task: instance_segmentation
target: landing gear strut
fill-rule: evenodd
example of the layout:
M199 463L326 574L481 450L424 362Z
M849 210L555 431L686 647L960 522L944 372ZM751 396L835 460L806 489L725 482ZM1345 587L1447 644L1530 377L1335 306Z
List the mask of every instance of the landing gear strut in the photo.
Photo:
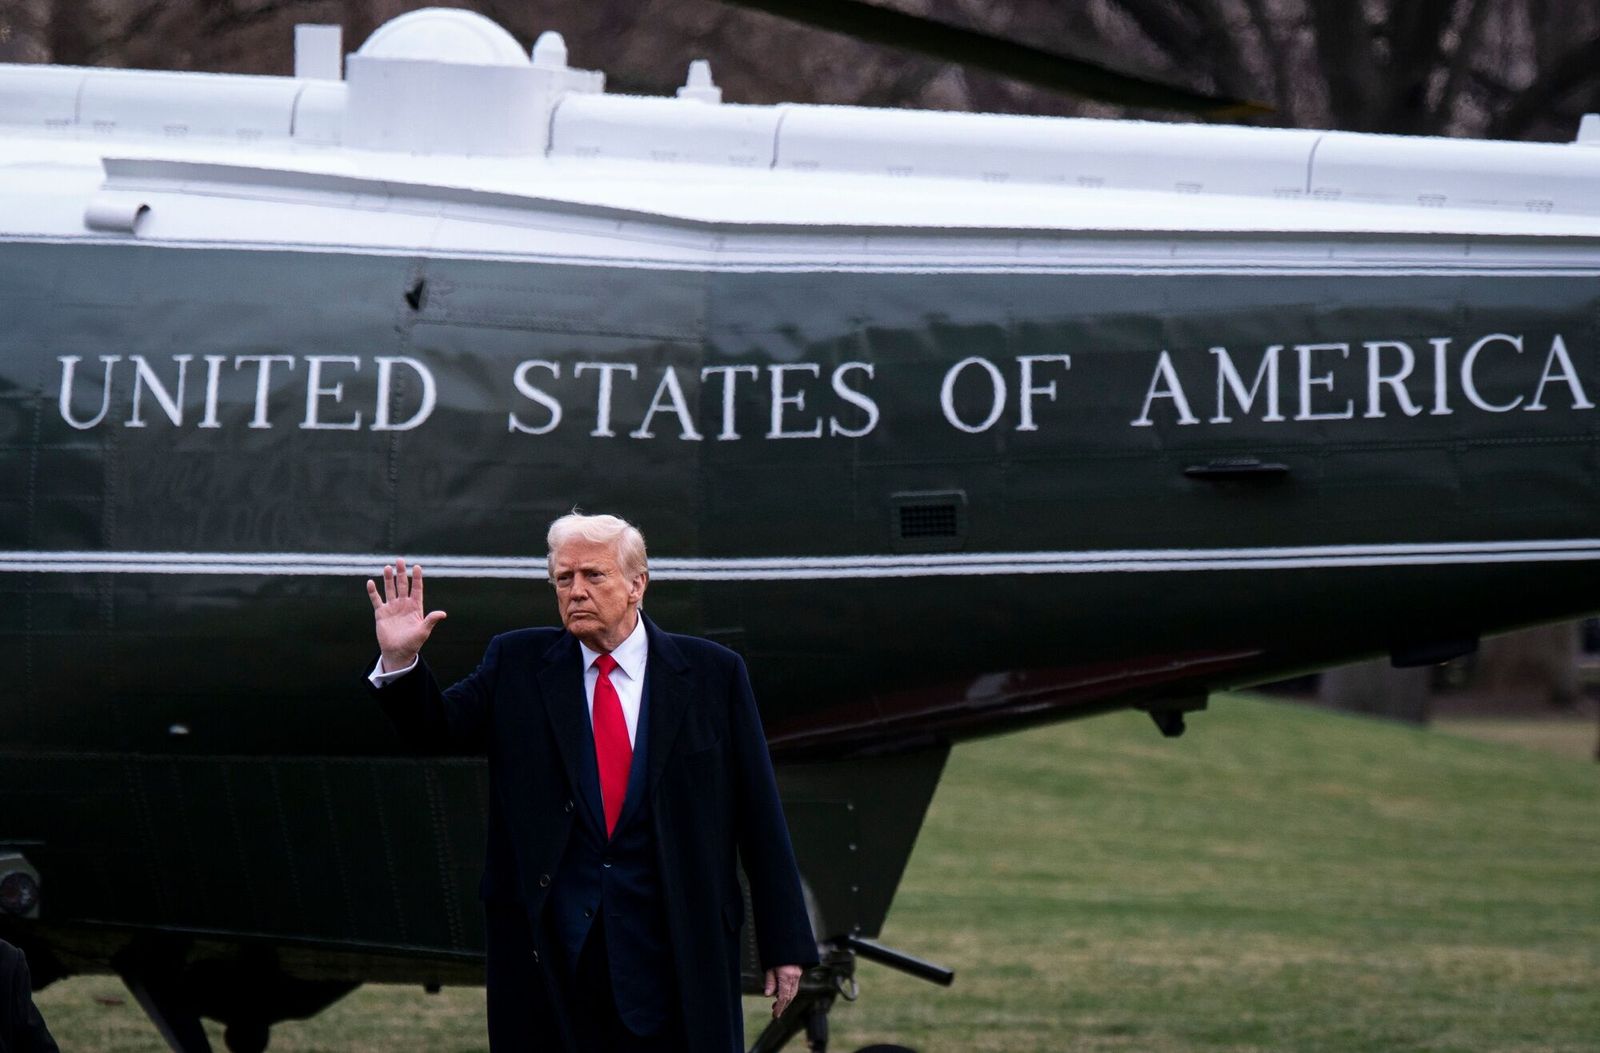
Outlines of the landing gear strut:
M201 1023L198 1009L183 976L183 953L181 949L164 945L147 945L125 950L113 959L113 964L130 992L149 1017L170 1049L178 1053L211 1053L211 1046Z
M809 1053L826 1053L829 1041L829 1012L838 998L853 1002L859 993L854 974L858 956L943 986L949 986L955 977L953 971L863 938L848 936L826 946L821 961L803 976L798 994L782 1015L766 1027L748 1053L777 1053L796 1035L804 1030ZM915 1053L905 1047L889 1045L872 1045L857 1053Z
M212 1053L213 1049L201 1021L202 1015L224 1024L224 1043L229 1053L263 1053L269 1046L271 1025L285 1019L306 1019L350 992L357 985L345 982L300 980L284 972L270 953L251 951L201 958L186 941L149 939L136 942L113 957L112 964L132 994L154 1023L173 1053Z

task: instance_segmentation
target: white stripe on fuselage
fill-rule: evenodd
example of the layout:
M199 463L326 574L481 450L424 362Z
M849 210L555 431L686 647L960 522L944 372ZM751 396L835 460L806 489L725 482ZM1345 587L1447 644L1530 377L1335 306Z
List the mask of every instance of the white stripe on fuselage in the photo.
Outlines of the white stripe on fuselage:
M700 247L660 249L656 255L563 253L551 250L523 253L430 246L425 253L427 260L440 260L716 274L867 274L1047 276L1309 278L1454 278L1458 277L1592 279L1600 274L1600 249L1575 244L1571 262L1561 262L1551 253L1522 262L1490 245L1475 247L1476 256L1457 260L1437 258L1414 264L1384 256L1349 262L1330 262L1327 243L1308 237L1303 243L1308 259L1266 258L1246 244L1185 264L1132 261L1092 247L1020 260L1014 243L1004 252L931 248L920 252L874 253L838 244L842 239L818 233L804 246L787 246L783 251L744 251L731 244L716 250ZM416 247L312 242L165 238L139 240L138 247L193 251L257 253L289 252L342 256L415 259L420 251ZM0 233L0 245L37 245L128 248L132 243L127 238ZM1150 240L1173 244L1176 236L1155 232Z
M651 561L651 578L660 581L733 581L982 576L994 574L1047 574L1174 572L1568 562L1600 559L1600 538L1489 542L1409 543L1206 549L1153 549L762 557L658 557ZM130 551L0 551L0 573L225 575L274 576L371 576L390 559L376 554L281 552L223 553ZM544 557L421 555L411 559L435 578L540 579L547 577Z

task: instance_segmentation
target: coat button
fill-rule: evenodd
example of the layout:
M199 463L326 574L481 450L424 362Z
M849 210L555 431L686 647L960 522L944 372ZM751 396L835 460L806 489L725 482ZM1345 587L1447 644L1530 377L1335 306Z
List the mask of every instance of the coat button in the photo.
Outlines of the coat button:
M574 801L570 799L565 801L563 808L564 812L569 813L573 812L575 807Z
M587 918L592 918L594 913L593 909L586 908L584 911L584 916L587 920Z
M551 883L551 878L549 874L542 874L539 878L539 884L541 888L549 887Z
M540 959L539 953L537 950L533 950L531 954L533 962L538 963Z
M602 860L602 864L604 868L611 868L613 864L612 865L612 861L608 856Z

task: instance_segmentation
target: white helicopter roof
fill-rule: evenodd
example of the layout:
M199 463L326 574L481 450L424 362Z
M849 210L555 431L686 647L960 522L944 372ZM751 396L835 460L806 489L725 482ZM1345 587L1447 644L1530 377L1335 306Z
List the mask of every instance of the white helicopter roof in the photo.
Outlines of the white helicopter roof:
M1587 119L1575 144L1529 144L1277 129L800 105L752 106L724 103L705 63L696 62L677 98L607 95L601 73L570 68L560 35L544 33L529 54L491 19L461 10L426 9L394 18L343 61L337 27L298 27L294 78L0 64L0 238L117 238L191 244L238 243L521 255L618 255L667 262L706 258L848 264L855 254L901 256L915 266L930 237L961 238L963 259L1026 263L1035 247L1100 238L1095 257L1183 253L1148 236L1250 238L1259 257L1264 237L1386 238L1402 257L1405 239L1457 240L1466 256L1472 239L1515 237L1548 243L1600 237L1600 119Z

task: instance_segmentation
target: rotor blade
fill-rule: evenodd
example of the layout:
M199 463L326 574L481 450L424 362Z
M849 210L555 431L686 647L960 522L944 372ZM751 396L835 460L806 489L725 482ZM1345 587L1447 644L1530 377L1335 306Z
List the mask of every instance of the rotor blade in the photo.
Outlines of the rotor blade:
M1270 107L1250 101L1208 95L1127 74L973 30L957 27L856 0L723 0L730 3L877 44L904 49L965 66L976 67L1051 90L1117 104L1194 113L1217 118L1235 118L1272 112Z

